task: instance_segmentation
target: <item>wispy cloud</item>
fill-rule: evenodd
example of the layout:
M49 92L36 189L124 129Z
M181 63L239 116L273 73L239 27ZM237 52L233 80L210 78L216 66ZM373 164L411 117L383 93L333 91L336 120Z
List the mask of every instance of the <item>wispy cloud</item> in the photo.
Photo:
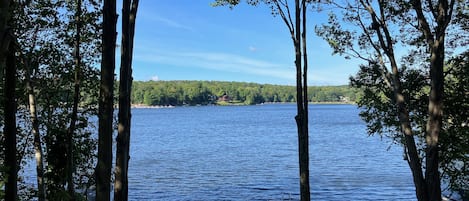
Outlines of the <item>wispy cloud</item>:
M163 24L165 26L172 27L170 28L182 29L186 30L193 31L193 27L187 25L175 20L164 17L151 13L146 12L142 12L142 14L138 17L142 18L138 20L146 20Z
M135 54L134 58L138 61L151 62L179 66L201 68L234 73L241 73L253 75L264 76L286 80L295 80L295 74L294 70L291 66L287 66L266 61L255 59L233 54L213 52L180 52L176 51L172 52L161 52L161 51L149 53L146 50L145 53L139 54Z
M253 52L257 51L257 48L253 46L249 46L248 49L249 51Z

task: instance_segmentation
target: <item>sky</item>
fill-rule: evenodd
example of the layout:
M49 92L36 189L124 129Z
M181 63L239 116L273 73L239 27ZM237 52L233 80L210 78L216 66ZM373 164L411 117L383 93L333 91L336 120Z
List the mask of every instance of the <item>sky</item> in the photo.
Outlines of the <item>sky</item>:
M251 82L265 84L295 85L294 51L292 40L286 26L280 17L272 16L270 8L263 5L255 7L242 3L232 9L225 7L213 7L209 5L215 0L140 0L138 9L134 42L133 73L134 80L142 81L155 80L195 80ZM348 84L349 77L357 72L359 61L347 60L340 56L331 54L332 50L325 41L317 37L314 31L314 26L326 23L327 13L318 14L311 11L308 17L308 57L309 63L308 84L313 85L343 85ZM118 14L122 6L118 4Z

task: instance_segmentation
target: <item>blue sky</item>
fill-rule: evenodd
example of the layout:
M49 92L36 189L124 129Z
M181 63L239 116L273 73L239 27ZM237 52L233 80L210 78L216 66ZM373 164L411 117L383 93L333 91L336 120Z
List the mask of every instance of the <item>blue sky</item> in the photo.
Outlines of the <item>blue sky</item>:
M151 80L203 80L236 81L290 85L295 85L294 55L292 41L285 25L280 17L273 17L269 8L263 5L253 7L243 3L231 10L227 7L210 7L211 0L141 0L139 6L136 25L134 46L133 69L134 80L144 81ZM344 59L340 56L331 56L331 50L326 42L316 36L314 32L314 26L325 22L327 18L327 13L318 14L310 12L308 17L309 23L308 37L309 71L309 85L337 85L348 84L348 77L358 72L358 62ZM122 9L118 3L118 13Z

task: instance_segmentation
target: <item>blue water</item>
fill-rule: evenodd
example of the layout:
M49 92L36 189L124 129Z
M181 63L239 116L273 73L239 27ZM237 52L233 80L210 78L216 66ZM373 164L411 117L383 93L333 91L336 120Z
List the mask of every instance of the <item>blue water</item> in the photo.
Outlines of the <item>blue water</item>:
M296 106L292 104L268 104L255 106L235 106L217 107L213 106L168 108L160 109L132 109L131 157L129 166L129 200L299 200L297 133L294 117L296 113ZM311 196L312 200L415 200L415 195L411 174L406 162L402 158L402 148L394 145L388 150L390 143L377 137L368 137L364 123L358 117L358 109L352 105L310 105L310 154Z

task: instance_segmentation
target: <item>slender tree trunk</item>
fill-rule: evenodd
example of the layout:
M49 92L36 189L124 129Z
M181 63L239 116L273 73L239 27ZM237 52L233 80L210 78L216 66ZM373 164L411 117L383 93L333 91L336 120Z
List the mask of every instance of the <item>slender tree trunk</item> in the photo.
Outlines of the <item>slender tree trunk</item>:
M405 144L407 157L407 161L412 173L415 189L416 187L416 196L419 201L424 201L428 200L427 194L428 190L425 184L425 178L423 177L422 166L414 138L414 135L411 126L409 117L409 113L406 107L405 97L402 91L400 76L397 63L395 59L392 42L392 40L389 35L385 36L389 48L385 52L389 59L391 64L392 73L393 81L393 86L394 100L397 107L398 113L398 118L401 125L401 129L405 136ZM382 26L385 33L388 33L387 27ZM381 35L380 38L384 38Z
M4 113L5 117L4 120L5 126L4 124L5 155L5 159L6 177L7 177L5 185L5 200L16 200L17 196L17 175L18 167L16 153L16 130L17 132L16 123L16 102L15 98L16 78L16 69L15 54L13 50L13 43L10 43L9 47L9 51L6 56L4 94Z
M72 201L75 200L74 177L73 179L74 167L74 157L73 151L74 147L73 136L76 129L76 124L78 113L78 106L80 99L81 66L80 49L80 45L81 13L81 0L77 0L77 8L75 16L76 24L75 47L74 53L75 65L75 71L74 90L73 105L70 123L70 125L68 130L67 141L67 189Z
M3 80L6 66L6 59L7 57L10 40L9 36L10 32L9 29L8 24L10 20L11 16L10 8L11 0L0 0L0 77L2 82Z
M405 136L405 144L407 157L407 161L412 173L415 189L416 187L416 196L419 201L427 201L428 199L427 194L428 190L425 184L425 179L423 176L422 167L419 154L418 153L415 141L413 132L410 124L409 113L406 108L405 97L402 91L400 79L400 75L394 55L393 51L389 51L386 53L391 63L393 82L393 86L394 100L397 107L398 113L398 118L401 125L401 129ZM391 39L388 39L387 43L392 44ZM392 50L392 45L389 49Z
M302 192L301 200L310 200L310 192L309 169L309 127L308 106L309 102L308 95L307 72L308 68L307 49L306 32L307 34L306 27L306 0L301 0L302 8L301 6L302 16L302 36L301 34L303 61L303 95L302 93L303 99L303 130L301 139L302 143L301 154L302 152L301 160L302 168L301 175L302 183L302 187L301 194Z
M414 185L416 189L416 196L419 201L428 201L427 190L425 183L425 180L423 176L422 167L420 159L415 142L412 130L410 125L409 114L405 106L405 103L403 97L402 90L400 86L399 75L394 73L394 94L399 115L399 120L401 125L401 129L405 136L405 146L407 157L407 161L412 173ZM393 69L397 70L397 67L393 68Z
M96 200L105 201L110 201L111 183L112 155L113 114L114 101L113 101L115 61L116 35L116 24L117 20L116 7L116 0L104 0L103 11L103 34L102 38L103 44L102 52L101 75L100 87L99 110L99 125L98 148L98 159L95 176L96 176Z
M34 140L33 141L35 154L36 166L37 181L38 189L38 201L46 201L46 193L44 177L44 164L42 142L40 133L38 116L37 112L37 108L36 99L32 77L33 66L31 66L31 61L29 56L23 56L25 68L26 76L26 88L28 95L30 114L31 121L32 125L32 131ZM36 45L37 34L40 27L37 26L33 35L33 39L32 48ZM38 68L35 65L34 68Z
M115 171L114 194L114 201L123 201L127 200L126 194L127 188L127 171L129 154L126 152L129 141L126 140L130 133L130 109L128 105L129 89L129 84L130 70L128 53L130 32L129 31L129 21L131 0L123 0L122 17L122 30L121 53L121 65L120 69L119 92L118 135L116 141L116 160Z
M133 39L135 24L136 14L138 6L138 0L123 0L122 29L121 63L119 89L119 102L118 125L118 130L116 154L115 183L114 186L114 200L119 201L126 201L128 198L128 163L130 158L129 153L130 142L131 114L130 99L132 84L132 61Z
M17 196L17 173L18 167L16 153L16 102L15 98L16 78L16 68L13 38L10 28L8 26L11 16L10 8L11 2L10 0L1 0L0 5L0 78L3 78L4 84L3 104L4 110L4 141L5 145L4 148L5 154L4 158L5 174L6 179L5 184L5 200L16 200Z
M298 129L298 147L299 155L300 177L300 195L301 201L310 201L309 171L308 130L308 114L307 110L308 106L307 92L306 73L307 67L304 63L304 71L302 64L302 43L306 46L306 41L301 41L307 37L301 34L302 21L301 17L305 18L305 13L301 14L301 13L306 11L301 9L305 7L305 1L295 0L295 29L296 31L294 36L295 58L295 62L297 73L297 109L298 115L295 117ZM303 55L304 62L307 62L307 55ZM303 20L303 29L304 27L306 22Z
M38 190L38 201L45 201L46 193L45 195L44 172L44 163L43 158L42 141L40 136L39 123L37 116L36 101L36 97L34 92L34 88L31 77L32 71L29 60L25 61L26 69L26 87L28 95L30 115L32 126L32 131L34 139L34 146L36 165L37 180Z
M400 78L400 74L394 53L393 42L386 23L382 23L385 21L383 4L382 0L378 1L379 9L378 14L367 1L360 0L360 3L366 8L370 15L374 25L373 28L376 32L379 41L379 45L373 45L376 51L381 53L381 49L389 60L391 68L391 74L389 82L392 82L393 93L394 95L393 101L397 108L398 118L401 125L401 129L404 134L405 144L408 164L411 170L416 191L416 196L419 201L426 201L428 200L426 187L419 155L417 149L414 138L412 129L410 125L409 114L406 105L405 97L402 91ZM385 69L384 57L379 53L379 64ZM373 42L370 38L370 42L373 43Z

